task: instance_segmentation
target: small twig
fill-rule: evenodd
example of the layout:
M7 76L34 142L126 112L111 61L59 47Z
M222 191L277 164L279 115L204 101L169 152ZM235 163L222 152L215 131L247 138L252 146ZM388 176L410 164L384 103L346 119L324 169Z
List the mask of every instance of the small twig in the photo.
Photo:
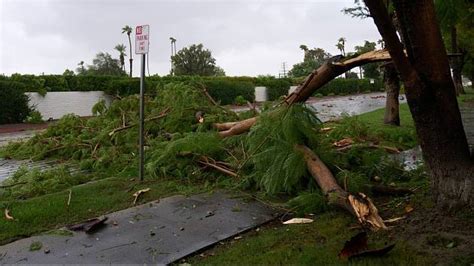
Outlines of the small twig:
M160 119L164 117L168 114L170 108L169 107L162 111L160 115L152 117L145 119L144 118L144 122L148 122L154 120ZM138 125L139 124L130 124L132 125L123 126L112 130L108 135L111 136L120 131L131 128Z
M237 177L238 175L238 174L222 166L220 166L216 163L212 163L207 160L207 157L202 158L204 159L197 161L200 163L206 166L212 167L213 168L224 173L233 177Z
M67 206L70 206L70 204L72 196L72 189L70 189L69 192L67 204Z

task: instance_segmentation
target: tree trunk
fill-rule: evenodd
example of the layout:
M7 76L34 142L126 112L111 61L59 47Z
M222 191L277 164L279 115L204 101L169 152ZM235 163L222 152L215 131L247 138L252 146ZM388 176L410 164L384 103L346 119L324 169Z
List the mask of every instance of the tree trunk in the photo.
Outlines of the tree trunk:
M128 76L132 77L133 60L132 55L132 45L131 40L130 33L128 33L129 44L130 56L129 60L130 68L130 75Z
M432 184L433 194L439 207L449 209L467 205L474 210L474 164L470 154L451 77L448 59L434 11L433 0L422 0L418 1L404 0L394 1L395 9L400 20L408 56L404 52L386 8L379 0L365 0L377 27L385 42L394 63L405 85L407 99L415 124L419 141L425 162L432 178Z
M348 211L357 218L362 225L376 231L380 229L388 229L379 215L377 209L369 198L362 193L355 195L350 194L341 188L337 183L333 175L327 167L313 151L306 146L302 145L295 146L295 150L302 152L309 171L326 197L330 205L338 206Z
M399 99L400 82L397 71L392 63L389 63L384 66L384 77L383 75L385 88L387 94L386 97L386 103L384 121L385 124L400 126L399 107Z
M456 57L451 58L452 70L452 76L456 92L456 95L462 94L466 94L465 93L462 83L462 63L459 57L455 56ZM458 54L457 35L457 31L456 26L452 26L451 29L451 43L452 53L456 54L457 52Z

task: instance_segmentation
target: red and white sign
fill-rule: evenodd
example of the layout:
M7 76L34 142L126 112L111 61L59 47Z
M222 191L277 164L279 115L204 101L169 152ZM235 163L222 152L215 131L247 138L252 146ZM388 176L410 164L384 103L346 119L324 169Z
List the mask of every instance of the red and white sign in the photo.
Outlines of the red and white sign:
M147 54L149 50L149 25L142 25L136 27L135 44L135 53L138 54Z

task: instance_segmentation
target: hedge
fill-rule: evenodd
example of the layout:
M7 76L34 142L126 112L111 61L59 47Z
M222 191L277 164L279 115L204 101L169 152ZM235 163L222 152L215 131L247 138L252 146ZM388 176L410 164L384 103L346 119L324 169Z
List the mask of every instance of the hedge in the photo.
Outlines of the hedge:
M370 83L370 79L352 79L338 78L333 80L314 93L314 95L318 94L325 95L344 95L360 93L369 92L383 91L384 87L381 80L374 80L373 84Z
M242 96L245 100L254 101L254 86L263 86L267 87L269 100L277 100L288 92L290 86L299 84L303 79L294 79L288 78L278 79L270 76L252 77L210 77L188 76L152 76L146 78L147 93L155 94L157 89L163 88L165 84L179 82L190 83L205 86L213 98L223 104L233 104L238 96ZM123 96L138 93L140 83L139 78L119 77L115 76L47 75L38 76L14 74L10 77L0 76L0 80L8 80L23 83L26 91L46 92L49 91L104 91L109 94ZM379 91L383 86L381 81L377 80L372 85L368 79L346 79L340 78L332 81L316 92L315 94L328 95L342 95L372 91Z
M0 80L0 124L13 123L19 123L24 121L27 117L31 111L28 105L28 96L24 94L26 87L24 84L17 82Z

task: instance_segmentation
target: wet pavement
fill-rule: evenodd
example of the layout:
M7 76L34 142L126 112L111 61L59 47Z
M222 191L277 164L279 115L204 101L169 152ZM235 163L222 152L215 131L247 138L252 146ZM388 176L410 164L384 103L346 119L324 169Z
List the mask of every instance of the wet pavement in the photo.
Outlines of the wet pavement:
M12 132L4 133L0 133L0 147L5 146L10 142L17 141L25 140L30 138L34 136L37 132L38 134L38 130L27 130L29 131Z
M315 109L318 117L323 122L340 118L345 115L353 116L373 111L385 107L386 97L386 93L370 93L366 94L363 94L347 96L341 96L306 102ZM401 104L406 102L405 96L401 95L398 99Z
M373 93L370 93L346 96L338 96L319 98L311 98L305 103L314 108L319 119L323 122L340 118L344 115L357 115L379 109L385 107L386 93L382 92L377 92ZM238 107L234 106L230 109L237 112L241 112L250 110L248 106ZM400 103L406 103L405 95L401 95L399 98Z
M202 194L189 197L175 196L106 215L108 219L104 228L92 234L87 234L83 232L75 232L68 236L51 234L29 237L0 247L0 264L67 264L71 263L90 264L142 264L146 263L161 264L168 264L225 239L273 220L278 216L277 211L257 201L250 201L244 197L220 191L210 194ZM35 251L29 251L33 242L39 242L42 247Z

